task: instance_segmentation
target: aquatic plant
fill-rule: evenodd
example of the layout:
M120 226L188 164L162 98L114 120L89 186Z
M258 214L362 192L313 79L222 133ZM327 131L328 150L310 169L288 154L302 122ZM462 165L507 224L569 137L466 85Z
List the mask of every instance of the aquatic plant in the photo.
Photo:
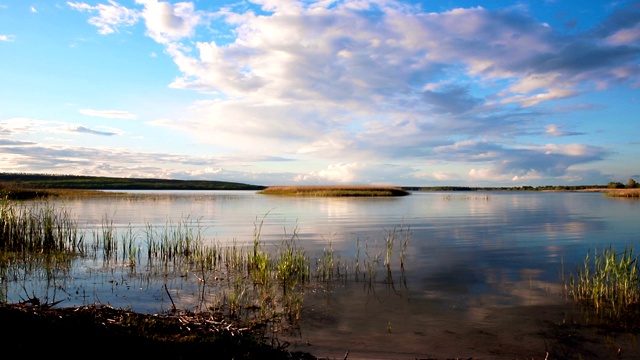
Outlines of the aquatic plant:
M640 304L640 271L638 267L638 255L634 255L633 247L626 247L621 253L617 253L613 247L608 247L599 252L595 249L587 254L582 265L575 275L570 275L568 289L571 296L574 300L594 307L597 313L618 318Z
M23 252L31 251L47 253L56 251L83 252L83 237L79 234L76 222L64 208L55 208L49 203L36 203L29 206L5 199L0 202L0 251Z
M254 238L252 243L222 246L202 237L200 221L188 217L177 222L169 221L163 226L145 225L140 234L129 224L121 235L111 219L105 216L93 232L93 239L86 244L70 214L63 209L44 203L30 208L10 201L0 204L0 298L5 303L11 282L11 289L26 287L42 292L39 297L54 300L55 293L62 282L73 283L72 268L83 258L98 264L99 271L112 286L127 282L127 277L139 277L148 282L163 282L164 293L171 303L169 311L174 312L185 306L180 302L185 298L190 307L197 303L197 309L210 309L233 319L252 324L268 322L273 329L279 329L300 319L306 289L330 288L335 281L346 281L350 276L357 281L368 281L370 286L376 282L377 267L385 266L388 274L387 281L391 281L391 268L396 251L400 248L400 266L404 268L404 258L409 240L408 232L404 242L398 241L404 232L402 228L387 232L384 250L372 247L364 240L366 258L360 260L361 240L357 239L358 247L354 266L342 261L336 253L330 240L319 256L312 259L300 245L297 226L291 234L285 234L279 246L267 246L260 237L266 216L254 224ZM171 287L171 280L181 279L198 279L184 294L183 286ZM89 297L86 288L81 285L73 290L82 299ZM34 287L31 282L35 279L43 279ZM29 294L27 298L37 298L37 294ZM64 294L68 299L76 295Z

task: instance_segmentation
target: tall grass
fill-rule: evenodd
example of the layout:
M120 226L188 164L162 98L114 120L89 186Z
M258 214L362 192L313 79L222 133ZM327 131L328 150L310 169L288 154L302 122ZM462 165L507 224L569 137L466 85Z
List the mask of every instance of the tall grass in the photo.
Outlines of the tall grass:
M56 276L66 276L72 267L84 258L102 261L103 267L113 269L121 267L145 276L165 279L164 289L171 300L173 310L180 307L180 297L172 295L166 279L185 277L197 279L198 305L250 323L269 321L275 326L281 326L281 321L292 322L300 318L303 307L305 291L311 287L328 287L335 281L345 281L349 278L366 281L371 285L376 282L378 268L384 266L389 275L399 250L399 265L404 268L409 235L407 231L404 241L398 241L406 232L401 228L387 232L382 250L365 242L365 257L360 259L361 240L357 240L358 252L355 258L355 266L341 261L331 243L314 259L300 244L298 228L283 237L278 246L268 246L263 242L261 233L266 216L258 223L254 223L253 243L242 245L235 242L222 246L203 237L200 221L187 218L177 222L168 221L164 226L145 225L140 234L130 226L120 234L113 221L105 217L87 245L75 222L66 210L44 203L29 207L7 201L0 203L0 300L7 293L7 282L29 282L33 270L44 269L45 277L51 278L51 288L56 288ZM51 254L43 259L42 253Z
M84 252L84 237L79 232L76 222L64 208L55 208L47 203L37 203L29 206L6 200L2 200L0 204L0 251L21 252L39 252L43 253L56 252Z
M640 198L640 189L638 188L632 188L628 189L609 189L605 190L605 196L610 197L615 197L636 198Z
M640 272L638 266L638 255L634 255L633 247L627 247L621 252L616 252L612 246L599 252L597 249L587 253L582 267L577 270L576 274L570 276L568 286L570 294L575 301L582 302L595 308L596 313L614 318L619 318L627 314L632 310L637 308L640 303Z

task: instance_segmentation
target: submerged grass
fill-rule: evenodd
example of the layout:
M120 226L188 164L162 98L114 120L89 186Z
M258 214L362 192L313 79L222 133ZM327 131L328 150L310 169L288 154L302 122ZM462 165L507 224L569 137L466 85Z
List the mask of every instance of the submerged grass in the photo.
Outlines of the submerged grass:
M67 210L42 202L29 206L18 202L4 201L0 206L0 302L7 303L7 287L8 282L28 284L36 273L41 272L47 280L45 286L55 288L58 281L71 281L69 273L75 261L85 259L101 261L103 268L126 269L123 273L132 276L147 276L165 280L164 289L172 304L169 311L175 312L184 307L174 301L172 294L179 290L169 288L166 279L188 276L197 278L197 311L212 311L234 321L251 325L268 323L274 331L292 326L300 319L305 291L311 288L326 287L335 281L363 280L371 284L376 282L377 267L385 266L389 275L394 252L400 251L398 262L403 269L409 234L403 242L397 240L406 230L396 229L387 233L382 250L365 243L366 259L360 259L360 239L355 267L343 262L336 256L331 242L315 260L299 245L298 228L284 237L279 246L268 246L260 239L264 220L254 224L254 242L247 245L232 244L224 247L203 238L199 221L187 218L179 222L167 222L165 226L145 225L142 236L129 227L120 235L112 221L105 217L98 229L94 230L92 241L85 242L83 235ZM28 294L26 300L37 298L36 294Z
M399 187L381 186L276 186L267 188L258 192L259 194L289 196L329 197L377 197L400 196L405 196L411 193Z

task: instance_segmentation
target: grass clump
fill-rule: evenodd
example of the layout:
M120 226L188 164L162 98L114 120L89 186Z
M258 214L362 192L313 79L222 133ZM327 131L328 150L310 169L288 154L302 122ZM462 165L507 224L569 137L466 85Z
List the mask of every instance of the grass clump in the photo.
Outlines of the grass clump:
M577 274L570 277L569 284L569 291L572 298L576 301L586 304L594 309L596 314L609 319L619 320L624 317L629 319L631 315L637 314L640 303L640 270L638 266L638 255L635 255L632 247L626 247L621 253L617 253L613 247L603 249L600 253L597 249L587 253L582 267L578 269Z
M635 188L633 189L607 189L605 193L605 196L610 197L617 197L636 198L640 198L640 188Z
M259 194L289 196L327 197L377 197L400 196L405 196L411 194L407 191L398 187L383 186L379 187L375 186L276 186L267 188L258 192Z
M254 239L251 243L222 245L204 238L199 220L188 218L178 222L168 221L165 226L147 225L138 232L130 225L121 235L113 222L105 216L93 231L93 236L86 236L68 211L45 202L36 202L30 205L22 202L0 201L0 308L15 302L9 299L18 296L22 301L16 305L31 305L20 309L29 312L87 298L86 286L74 280L87 276L96 287L106 280L112 287L116 276L124 283L140 279L143 287L162 286L171 304L167 312L174 315L184 314L183 310L221 319L240 328L260 328L263 336L270 332L277 338L277 334L296 327L302 315L305 293L319 289L329 292L334 283L346 283L348 278L367 282L371 289L377 282L378 267L385 267L388 275L383 284L394 287L391 275L394 254L399 250L399 271L404 274L404 260L410 233L401 228L389 231L381 248L364 243L366 258L360 259L360 239L354 266L340 260L330 242L321 254L308 255L300 243L298 228L283 237L279 244L266 244L260 235L266 217L254 225ZM153 317L146 317L136 327L149 328ZM221 322L189 315L199 323ZM134 314L120 313L126 319L134 319ZM161 339L173 343L186 338ZM195 327L182 323L182 330ZM101 313L111 309L92 309ZM398 240L406 234L404 242ZM21 288L25 297L18 294Z

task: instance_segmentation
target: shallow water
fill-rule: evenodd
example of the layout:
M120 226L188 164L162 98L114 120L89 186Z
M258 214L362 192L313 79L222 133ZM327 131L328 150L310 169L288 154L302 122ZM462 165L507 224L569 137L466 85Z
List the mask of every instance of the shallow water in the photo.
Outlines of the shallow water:
M443 344L444 339L468 338L470 329L492 333L509 318L499 316L520 309L519 316L511 314L513 322L523 317L528 309L563 305L562 277L579 266L590 249L612 246L621 250L628 245L636 245L640 228L640 201L605 197L601 193L558 192L415 192L409 196L394 198L299 198L266 196L247 191L143 192L148 197L131 200L122 198L72 200L60 204L70 211L85 231L98 233L107 218L121 235L132 228L142 238L148 224L161 226L187 219L197 223L208 241L223 245L250 244L258 228L263 242L274 246L295 235L312 259L330 246L345 264L383 254L385 237L398 234L397 247L410 234L402 271L398 271L400 259L396 251L391 260L395 270L390 276L379 272L374 283L350 281L333 283L330 287L306 292L301 328L293 336L282 334L283 339L292 342L296 348L326 352L326 356L343 356L345 350L393 354L401 359L437 354L434 350L453 351ZM158 312L169 307L161 284L168 283L181 307L193 306L191 293L198 287L190 275L153 280L143 271L113 271L100 262L86 262L49 297L65 298L64 305L100 302L144 312ZM8 288L6 297L17 302L26 296L22 288ZM44 287L50 280L46 278L32 280Z

